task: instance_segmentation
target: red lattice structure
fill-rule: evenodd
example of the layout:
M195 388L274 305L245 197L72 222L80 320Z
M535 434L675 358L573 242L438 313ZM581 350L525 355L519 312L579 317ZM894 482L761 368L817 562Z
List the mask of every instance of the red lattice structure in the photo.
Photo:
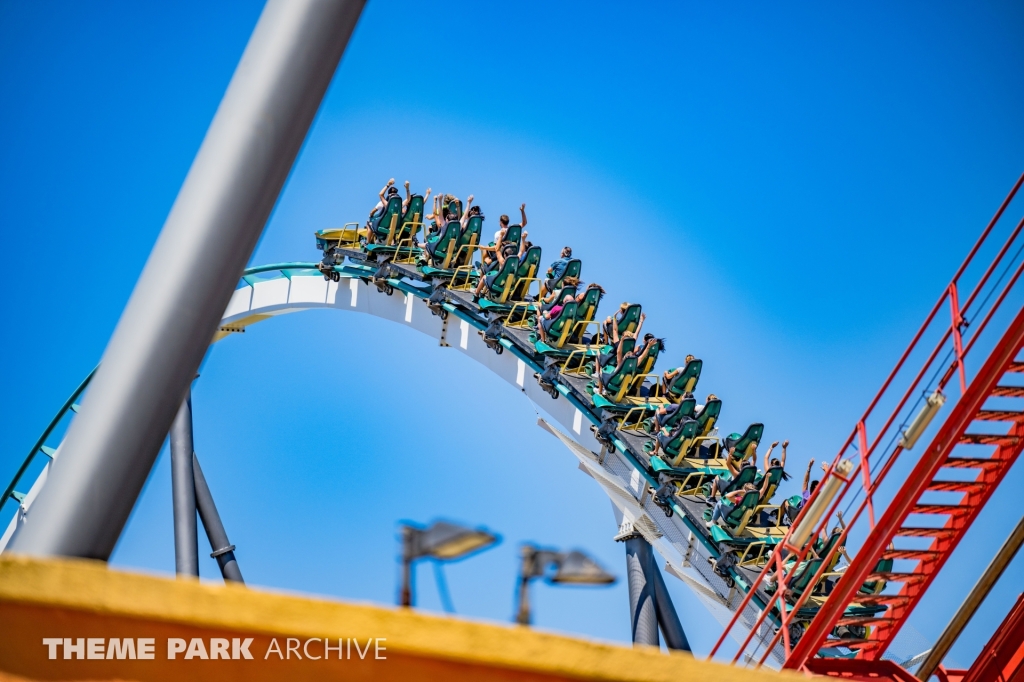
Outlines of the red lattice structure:
M1005 221L1000 220L1024 181L1021 175L855 427L816 490L753 584L712 652L713 657L735 627L749 630L732 660L762 665L781 644L785 668L841 676L863 676L875 661L876 675L897 679L892 663L880 659L1023 449L1024 445L1024 362L1017 360L1024 342L1024 255L1023 218L1003 237ZM834 571L841 546L858 549L843 572ZM741 620L751 604L761 612L752 627ZM836 512L846 510L841 523Z

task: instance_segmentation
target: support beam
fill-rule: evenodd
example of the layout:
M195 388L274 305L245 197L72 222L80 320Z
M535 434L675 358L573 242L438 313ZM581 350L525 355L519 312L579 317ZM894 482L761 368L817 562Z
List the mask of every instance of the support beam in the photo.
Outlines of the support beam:
M629 593L632 641L636 644L659 646L658 622L654 580L650 578L651 569L654 565L651 545L641 536L635 534L625 540L627 560L627 581Z
M190 391L181 405L170 431L170 449L175 565L175 574L199 577L196 501L193 467L193 431L191 397Z
M227 581L244 583L234 552L235 546L230 543L197 457L193 451L192 456L196 505L211 546L211 556L217 560L223 578Z
M364 0L268 0L197 155L107 347L79 415L69 428L61 454L11 551L44 556L60 555L107 560L114 548L237 283L278 198L362 10Z
M673 603L663 576L652 556L650 576L653 580L657 618L668 649L691 652L690 646L684 630Z
M936 642L928 656L915 675L922 681L927 681L942 662L949 651L977 611L1024 542L1024 516L1004 543Z

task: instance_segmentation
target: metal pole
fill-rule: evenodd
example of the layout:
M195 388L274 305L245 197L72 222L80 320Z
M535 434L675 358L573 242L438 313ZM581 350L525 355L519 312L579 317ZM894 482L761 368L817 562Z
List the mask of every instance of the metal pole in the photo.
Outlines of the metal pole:
M78 418L70 425L62 452L11 551L38 555L64 555L106 560L115 546L185 394L292 167L362 9L365 0L268 0L203 142L128 303L109 342Z
M977 611L1024 542L1024 517L1022 517L954 616L940 636L916 674L920 680L927 681L942 662L948 652Z
M211 546L211 556L217 560L222 575L225 580L244 583L234 552L235 546L230 543L197 457L193 451L192 457L195 497L197 508Z
M524 545L521 549L521 563L517 596L517 609L515 622L522 625L531 625L532 616L529 601L529 590L530 580L535 571L534 563L536 559L537 549L529 545Z
M661 572L656 564L652 551L651 555L652 559L649 574L654 582L655 603L658 622L668 648L681 651L692 652L682 625L675 608Z
M196 503L193 468L193 434L191 396L190 391L181 405L170 431L170 454L172 481L172 499L174 532L175 570L177 575L199 576Z
M412 593L412 570L414 534L414 530L407 526L402 526L401 530L402 552L402 579L399 596L399 605L405 607L411 607L413 602Z
M632 642L636 644L659 646L658 621L656 610L654 581L649 578L649 569L653 564L651 545L640 535L634 535L625 540L627 559L627 580L629 592Z

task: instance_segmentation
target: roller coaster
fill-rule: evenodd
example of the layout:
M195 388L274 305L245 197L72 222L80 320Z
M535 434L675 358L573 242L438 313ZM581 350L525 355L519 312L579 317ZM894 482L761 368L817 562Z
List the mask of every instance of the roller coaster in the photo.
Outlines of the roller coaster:
M772 503L783 477L783 461L758 462L764 425L756 422L726 433L719 425L728 412L716 394L696 397L703 363L694 355L660 375L654 371L663 346L651 333L641 336L645 317L639 303L623 303L608 317L597 314L606 292L596 284L582 285L583 262L564 253L544 274L541 247L528 242L520 224L504 224L485 245L483 214L449 195L435 197L433 214L425 215L428 195L384 196L368 221L315 232L319 261L278 263L246 269L223 315L213 342L244 333L251 324L314 308L359 312L408 326L476 360L537 403L558 426L541 420L612 500L620 526L616 539L642 537L664 560L666 569L690 588L725 629L711 656L723 656L726 637L736 642L732 663L842 676L911 679L907 669L921 663L892 656L892 644L936 576L1024 447L1024 384L1013 384L1024 370L1017 356L1024 342L1024 301L1019 280L1024 268L1024 218L1002 238L1002 217L1024 180L1020 177L812 492L783 505ZM6 548L45 482L50 464L61 454L55 435L76 410L91 374L65 403L34 446L0 500L17 505L0 543ZM942 680L987 678L937 667ZM714 515L719 494L727 500Z

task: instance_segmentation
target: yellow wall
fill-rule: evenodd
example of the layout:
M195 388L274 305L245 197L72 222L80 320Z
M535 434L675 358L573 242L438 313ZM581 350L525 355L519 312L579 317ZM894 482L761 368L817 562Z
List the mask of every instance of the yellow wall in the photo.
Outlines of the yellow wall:
M466 680L548 681L573 679L744 682L779 680L778 673L745 671L696 660L685 654L667 655L653 649L633 649L533 631L526 628L430 616L407 610L323 600L228 585L216 585L108 570L103 563L72 560L42 561L4 555L0 559L0 671L33 679L96 680L100 679L257 681L262 680L436 680L447 682ZM92 649L106 649L110 638L154 639L154 660L64 660L62 646L55 648L56 660L50 660L42 638L104 639ZM200 639L208 650L211 638L249 639L253 659L223 660L184 659L180 652L173 661L167 658L167 638ZM362 660L349 643L348 658L323 660L283 659L267 651L275 638L285 656L289 637L297 639L300 647L309 639L308 653L322 656L322 638L356 640L366 656ZM377 638L385 649L376 660L368 640Z

